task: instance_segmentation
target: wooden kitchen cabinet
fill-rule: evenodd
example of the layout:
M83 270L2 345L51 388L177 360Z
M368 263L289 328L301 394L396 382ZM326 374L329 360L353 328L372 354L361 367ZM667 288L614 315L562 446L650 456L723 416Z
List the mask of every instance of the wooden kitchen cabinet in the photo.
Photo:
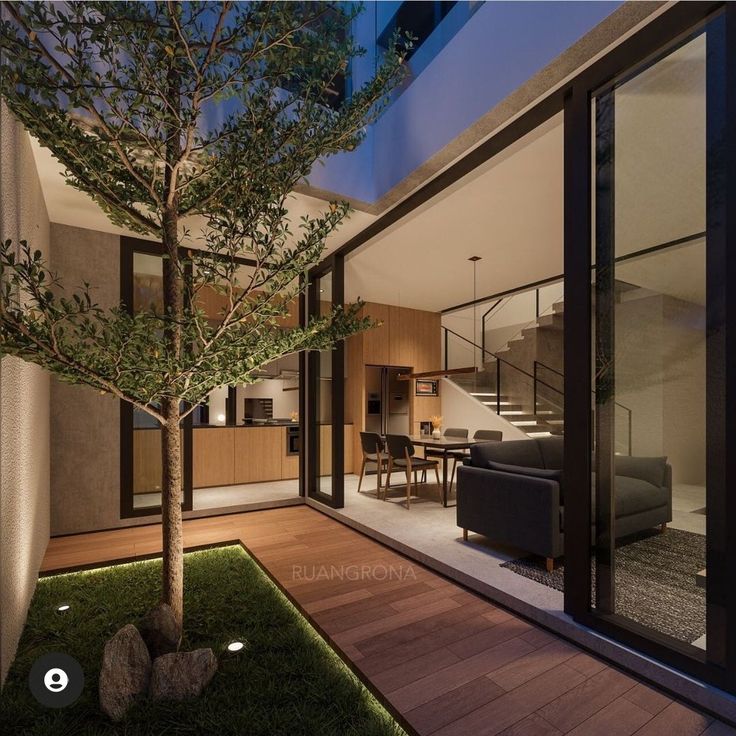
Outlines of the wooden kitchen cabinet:
M156 428L136 428L133 432L133 494L156 493L161 491L162 481L161 429ZM184 434L182 430L181 435L182 444L184 440Z
M282 458L286 451L286 431L284 426L272 427L241 427L235 429L234 462L234 483L249 483L261 481L280 480L282 476Z
M210 428L193 428L193 488L231 485L235 483L233 457L236 428L226 427L214 427Z
M161 431L157 429L136 429L133 433L133 494L158 492L161 490L162 478Z
M284 454L282 458L281 467L281 479L285 480L290 479L297 479L299 476L299 455L288 455Z

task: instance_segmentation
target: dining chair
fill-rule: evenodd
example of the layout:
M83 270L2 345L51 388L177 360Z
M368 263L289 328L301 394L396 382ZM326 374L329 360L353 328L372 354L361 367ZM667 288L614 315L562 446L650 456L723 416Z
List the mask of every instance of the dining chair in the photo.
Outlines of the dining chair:
M442 503L442 490L440 482L437 461L415 456L415 448L409 437L405 435L394 435L388 434L385 439L389 455L388 464L388 473L386 487L384 493L384 499L386 501L391 474L394 469L404 470L406 475L406 497L407 509L410 509L410 503L412 480L412 473L414 473L414 485L416 491L418 485L416 473L420 470L425 470L433 467L436 476L439 499Z
M431 448L425 448L425 457L431 457L441 459L445 453L449 459L453 459L452 477L454 477L455 469L457 462L457 456L464 451L446 451L446 453L440 450L435 450ZM442 435L449 438L468 439L469 430L466 428L451 428L447 427ZM448 492L451 490L451 483Z
M473 441L490 442L502 441L503 437L503 432L499 430L485 430L481 429L474 432L473 437ZM469 450L453 451L447 454L453 458L454 462L448 491L448 495L451 492L456 470L457 464L469 457Z
M360 436L362 455L358 489L359 494L367 463L372 462L377 465L377 497L380 497L382 485L382 474L384 469L388 467L388 457L385 453L385 444L379 433L369 432L360 432Z

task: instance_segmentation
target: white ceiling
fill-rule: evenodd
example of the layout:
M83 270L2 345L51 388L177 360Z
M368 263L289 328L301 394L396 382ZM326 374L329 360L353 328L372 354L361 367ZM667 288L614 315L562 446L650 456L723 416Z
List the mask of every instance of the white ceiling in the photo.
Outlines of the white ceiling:
M481 297L561 274L563 265L563 129L561 113L370 241L346 261L345 287L348 300L356 298L414 308L437 311L471 300L473 296L473 267L468 257L481 256L477 266L477 296Z
M480 298L559 275L563 272L563 119L560 113L371 240L346 259L345 288L347 301L364 300L439 312L474 298L473 265L467 258L478 255L476 295ZM704 230L705 194L705 115L704 40L699 37L616 89L616 255L620 255ZM670 268L662 269L662 256L621 264L619 278L680 297L702 302L702 256L690 247L667 256ZM33 148L51 221L111 232L119 232L90 198L64 184L59 164L34 141ZM357 210L328 243L331 251L370 225L377 217ZM295 228L301 214L315 215L324 208L325 201L295 193L290 212Z
M468 258L477 254L477 297L489 296L563 273L563 122L560 114L369 242L346 262L346 297L437 311L473 300L473 267ZM615 136L615 224L617 257L705 230L705 37L700 35L616 89ZM618 278L698 303L703 303L704 278L702 248L688 247L617 266Z
M64 183L63 168L47 148L43 148L36 139L31 137L31 144L49 218L51 222L122 235L137 235L132 232L112 224L101 209L88 195ZM338 231L328 239L326 254L337 248L374 221L377 216L354 210ZM300 218L305 215L316 216L325 210L325 201L310 196L293 193L288 207L293 231L297 232ZM194 237L201 229L202 220L198 218L192 218L188 224Z

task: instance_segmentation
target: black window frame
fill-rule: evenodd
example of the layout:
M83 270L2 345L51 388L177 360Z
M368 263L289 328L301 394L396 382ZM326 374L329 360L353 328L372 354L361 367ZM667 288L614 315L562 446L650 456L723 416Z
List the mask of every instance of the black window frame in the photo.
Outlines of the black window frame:
M134 430L134 409L130 403L120 400L120 519L161 516L161 504L135 509L133 488L134 462L133 434ZM162 243L128 236L120 236L120 300L131 313L133 308L133 274L135 253L163 256ZM193 512L193 416L191 413L183 422L183 493L182 512ZM305 438L306 422L305 417L306 357L302 351L299 355L299 417L300 437ZM303 438L300 444L298 497L302 498L306 495L305 445ZM301 293L299 299L299 323L306 324L305 294ZM235 259L240 265L255 266L256 261L241 257ZM212 509L212 513L203 515L221 515L224 509ZM187 249L180 248L183 257Z
M306 445L307 449L306 464L306 492L309 498L336 509L344 508L344 422L345 354L344 341L339 341L333 348L331 356L331 445L332 489L330 494L321 491L319 481L319 409L317 405L320 351L309 351L307 357L306 408ZM319 292L319 279L332 274L332 306L344 305L344 257L336 252L309 271L307 293L307 319L318 316L320 303Z

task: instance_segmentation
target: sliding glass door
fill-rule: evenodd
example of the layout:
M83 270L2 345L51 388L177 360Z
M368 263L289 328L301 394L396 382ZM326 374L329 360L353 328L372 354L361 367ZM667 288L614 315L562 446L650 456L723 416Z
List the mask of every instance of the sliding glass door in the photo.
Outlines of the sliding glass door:
M595 144L594 333L594 452L593 485L595 540L594 611L616 615L683 644L704 648L706 640L705 591L701 583L706 565L706 208L706 78L707 34L703 30L668 54L592 98Z
M733 73L733 51L726 43L726 26L735 22L730 7L691 31L674 35L674 40L633 67L616 72L602 87L574 90L566 111L567 185L591 200L587 223L589 254L585 257L585 213L568 199L565 292L575 294L577 314L567 325L565 362L571 383L577 371L591 371L582 384L592 390L566 390L566 415L572 419L566 447L566 481L566 609L581 621L723 687L734 688L734 633L726 624L736 612L728 560L733 551L734 504L729 499L729 449L734 438L727 407L733 386L733 339L727 332L727 316L734 299L726 288L734 269L733 176L734 159L727 122L727 76Z

